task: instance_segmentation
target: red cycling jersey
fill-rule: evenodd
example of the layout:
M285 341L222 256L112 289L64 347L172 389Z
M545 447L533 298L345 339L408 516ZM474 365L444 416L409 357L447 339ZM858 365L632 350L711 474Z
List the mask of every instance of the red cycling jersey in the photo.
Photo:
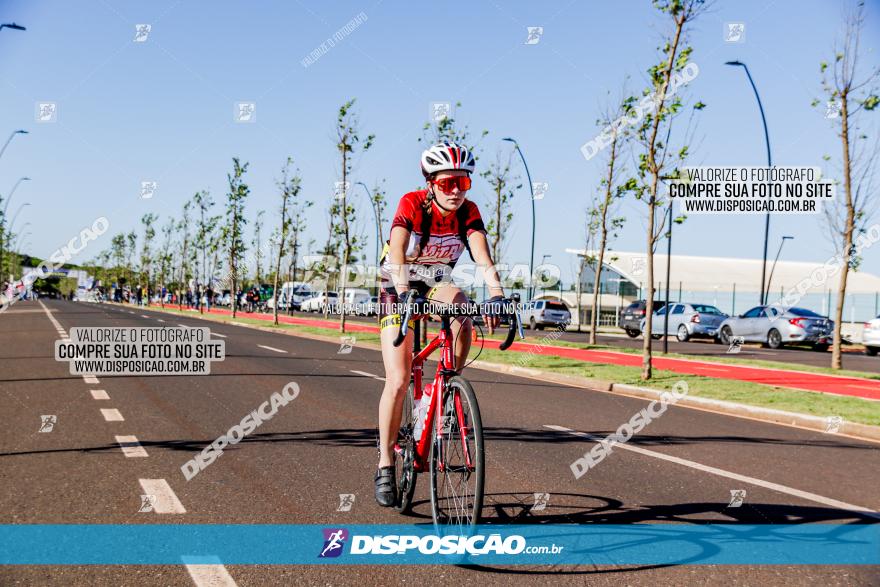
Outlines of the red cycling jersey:
M454 212L443 216L436 202L432 202L431 223L426 244L420 243L424 210L423 206L427 196L427 189L408 193L401 198L391 228L402 226L411 232L405 253L405 262L410 265L410 280L436 279L454 266L466 247L459 236L461 232L468 236L475 231L485 232L485 227L477 205L469 200L464 200L460 212ZM386 253L382 267L382 278L390 278L389 261ZM464 221L464 230L460 230L459 217Z

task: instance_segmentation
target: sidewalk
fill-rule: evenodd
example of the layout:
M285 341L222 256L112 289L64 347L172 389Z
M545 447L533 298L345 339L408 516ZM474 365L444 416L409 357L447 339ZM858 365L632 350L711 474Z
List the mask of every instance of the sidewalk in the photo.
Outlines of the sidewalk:
M793 370L784 370L741 365L729 365L704 361L663 357L655 355L653 359L654 368L678 373L725 379L737 380L767 385L876 400L880 400L880 381L854 377L830 375ZM540 355L549 355L595 363L637 367L642 365L642 355L603 350L581 349L515 341L509 350ZM308 319L279 314L279 323L302 325L338 330L338 320ZM379 333L378 327L352 321L346 324L347 331ZM270 322L274 319L271 314L251 314L240 312L242 317ZM485 339L486 348L498 348L501 341ZM209 313L221 315L231 315L231 311L214 308Z

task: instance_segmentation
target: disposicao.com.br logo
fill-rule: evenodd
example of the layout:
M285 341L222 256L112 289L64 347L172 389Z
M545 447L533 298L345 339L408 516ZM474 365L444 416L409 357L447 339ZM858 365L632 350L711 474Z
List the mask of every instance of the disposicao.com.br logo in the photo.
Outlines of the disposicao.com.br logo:
M349 555L404 555L412 553L427 555L483 555L560 554L564 547L553 544L544 546L528 546L525 537L518 535L510 535L502 538L501 534L478 535L469 536L459 535L447 535L443 536L431 535L352 535ZM345 541L349 536L347 530L338 528L323 530L324 542L319 558L337 557L343 552Z

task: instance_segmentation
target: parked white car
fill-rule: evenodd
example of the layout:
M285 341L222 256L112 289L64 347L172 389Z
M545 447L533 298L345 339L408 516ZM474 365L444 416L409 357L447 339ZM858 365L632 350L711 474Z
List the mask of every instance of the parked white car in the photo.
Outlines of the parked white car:
M324 312L324 307L329 305L330 312L336 312L339 305L339 297L337 292L328 292L327 295L320 293L302 302L300 309L306 312Z
M864 324L862 341L865 348L865 353L870 356L876 356L880 350L880 316Z

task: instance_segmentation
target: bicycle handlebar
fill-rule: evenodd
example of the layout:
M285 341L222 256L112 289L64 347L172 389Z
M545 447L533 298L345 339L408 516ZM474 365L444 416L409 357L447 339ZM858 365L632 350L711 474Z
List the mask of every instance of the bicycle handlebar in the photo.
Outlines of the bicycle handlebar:
M509 348L512 344L517 332L522 340L525 338L520 316L516 309L516 305L520 300L519 294L514 294L508 298L493 303L504 306L512 302L514 310L506 314L509 320L509 328L506 338L498 348L503 351ZM424 303L424 298L417 298L410 302L407 306L405 314L402 316L402 320L398 334L393 343L393 347L399 347L405 339L408 332L408 325L409 321L415 312L415 308ZM485 308L486 304L481 304Z

